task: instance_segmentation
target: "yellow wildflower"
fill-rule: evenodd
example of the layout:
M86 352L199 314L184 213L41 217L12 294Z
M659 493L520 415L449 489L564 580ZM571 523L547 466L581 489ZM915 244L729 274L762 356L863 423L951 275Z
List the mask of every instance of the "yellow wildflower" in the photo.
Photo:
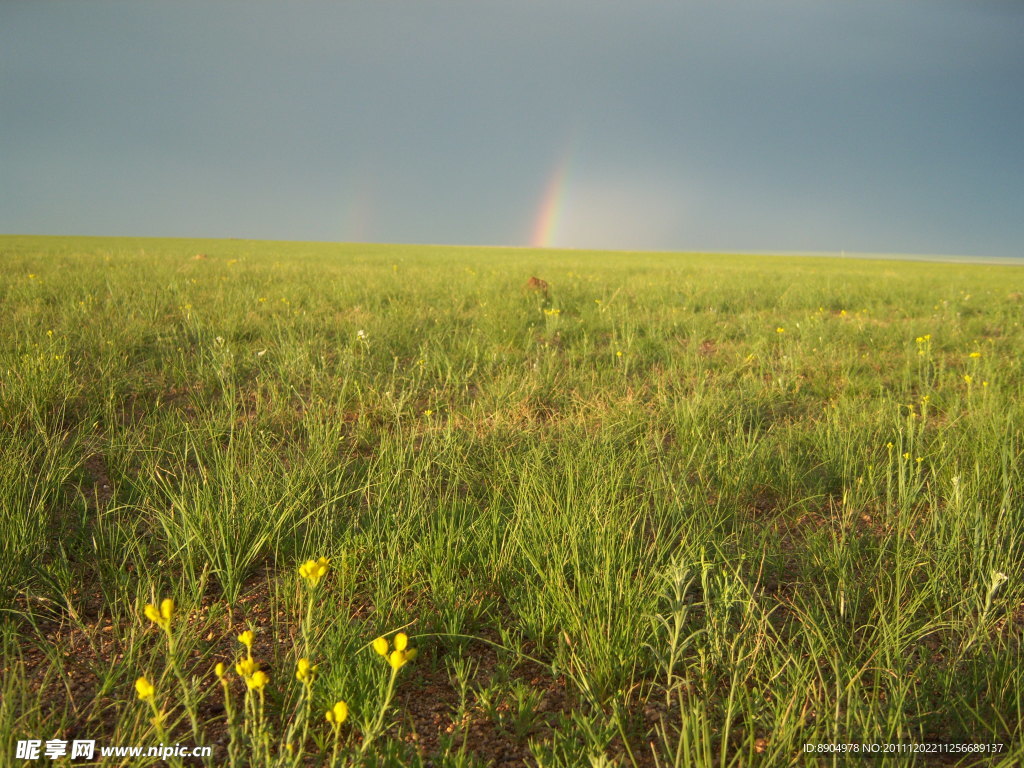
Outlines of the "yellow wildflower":
M326 720L333 725L340 725L347 719L349 712L349 707L345 701L341 700L335 703L331 709L326 711Z
M315 668L307 658L300 658L297 663L296 679L303 683L310 681Z
M403 632L399 632L394 639L394 646L396 650L401 651L405 651L408 646L408 636Z
M785 329L782 327L777 327L776 329L776 333L780 334L785 333Z
M969 354L970 359L971 358L980 358L983 354L979 351L974 351Z
M226 665L222 662L218 662L214 668L214 673L217 678L222 682L226 682Z
M972 378L969 374L965 374L963 378L965 382L969 385L972 383Z
M248 654L251 656L252 645L254 638L254 632L250 629L239 634L237 638L240 643L246 646Z
M242 677L247 679L249 678L259 671L259 663L250 657L238 661L235 668L237 673Z
M135 681L135 686L139 700L149 700L153 698L155 694L155 687L147 680L145 676L141 676Z
M251 690L261 690L269 681L269 676L263 670L258 670L246 680L247 687Z
M307 583L311 587L316 587L324 576L328 572L330 562L328 558L321 557L317 560L308 560L299 567L299 574Z
M374 640L372 645L375 652L381 656L386 656L389 648L389 642L383 637L379 637Z
M388 662L393 669L397 671L399 669L405 664L407 660L404 652L395 649L387 658Z
M417 654L417 649L410 649L406 650L394 650L387 658L388 662L393 669L397 671L408 662L413 660Z
M166 631L170 629L170 623L174 609L174 603L173 599L167 598L160 603L159 609L154 604L147 604L144 608L144 612L145 616Z

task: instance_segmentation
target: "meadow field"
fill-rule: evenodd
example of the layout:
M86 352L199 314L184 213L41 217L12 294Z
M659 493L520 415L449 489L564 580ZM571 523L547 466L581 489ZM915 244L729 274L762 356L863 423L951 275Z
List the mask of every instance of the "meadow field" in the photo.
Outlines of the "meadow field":
M788 257L268 242L2 236L0 242L0 765L20 765L18 741L95 740L98 745L207 745L211 759L169 758L171 766L742 766L847 765L840 744L930 744L855 765L1019 765L1024 763L1024 573L1023 267ZM157 758L99 757L64 764L157 765ZM523 288L532 275L548 281L548 294Z

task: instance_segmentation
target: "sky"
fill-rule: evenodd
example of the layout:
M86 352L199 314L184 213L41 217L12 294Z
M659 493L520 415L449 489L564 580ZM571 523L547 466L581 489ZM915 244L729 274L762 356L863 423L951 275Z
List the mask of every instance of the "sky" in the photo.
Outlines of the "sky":
M325 2L74 0L3 0L0 4L0 231L4 233L205 237L651 250L879 252L1024 257L1024 4L1015 0L742 0L697 2L573 0L352 0Z

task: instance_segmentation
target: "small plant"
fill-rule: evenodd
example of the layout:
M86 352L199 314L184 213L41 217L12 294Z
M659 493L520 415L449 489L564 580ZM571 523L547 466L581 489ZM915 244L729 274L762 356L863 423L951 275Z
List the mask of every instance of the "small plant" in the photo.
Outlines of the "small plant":
M376 713L363 721L362 734L364 738L359 753L364 753L386 728L385 720L394 694L396 680L400 669L417 657L417 649L409 647L409 637L403 632L398 632L393 639L393 648L384 636L377 637L371 644L373 651L387 662L390 671L382 682L382 693Z
M538 719L538 707L544 697L544 692L540 689L527 684L520 680L511 686L507 709L500 713L499 720L499 726L511 733L516 740L522 742L532 733L536 726Z
M458 703L454 708L453 714L459 721L467 714L468 696L471 686L471 682L479 670L479 662L471 656L453 658L445 660L450 676L454 679L458 697Z
M143 611L145 617L155 624L163 631L167 646L166 660L179 684L183 696L185 709L191 725L193 738L198 742L199 736L199 729L197 712L192 687L186 679L181 667L180 660L176 652L175 633L172 626L175 609L175 603L173 599L167 598L161 601L159 607L153 604L145 605Z

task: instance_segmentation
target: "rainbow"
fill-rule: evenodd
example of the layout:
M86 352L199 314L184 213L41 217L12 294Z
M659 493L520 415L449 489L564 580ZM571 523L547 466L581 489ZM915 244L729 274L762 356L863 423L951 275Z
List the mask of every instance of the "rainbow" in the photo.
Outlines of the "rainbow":
M361 185L353 196L349 198L346 205L343 224L344 234L344 240L351 242L369 242L372 219L372 201L368 189Z
M531 247L554 247L558 226L564 206L565 190L570 157L568 151L555 165L546 185L530 240Z

